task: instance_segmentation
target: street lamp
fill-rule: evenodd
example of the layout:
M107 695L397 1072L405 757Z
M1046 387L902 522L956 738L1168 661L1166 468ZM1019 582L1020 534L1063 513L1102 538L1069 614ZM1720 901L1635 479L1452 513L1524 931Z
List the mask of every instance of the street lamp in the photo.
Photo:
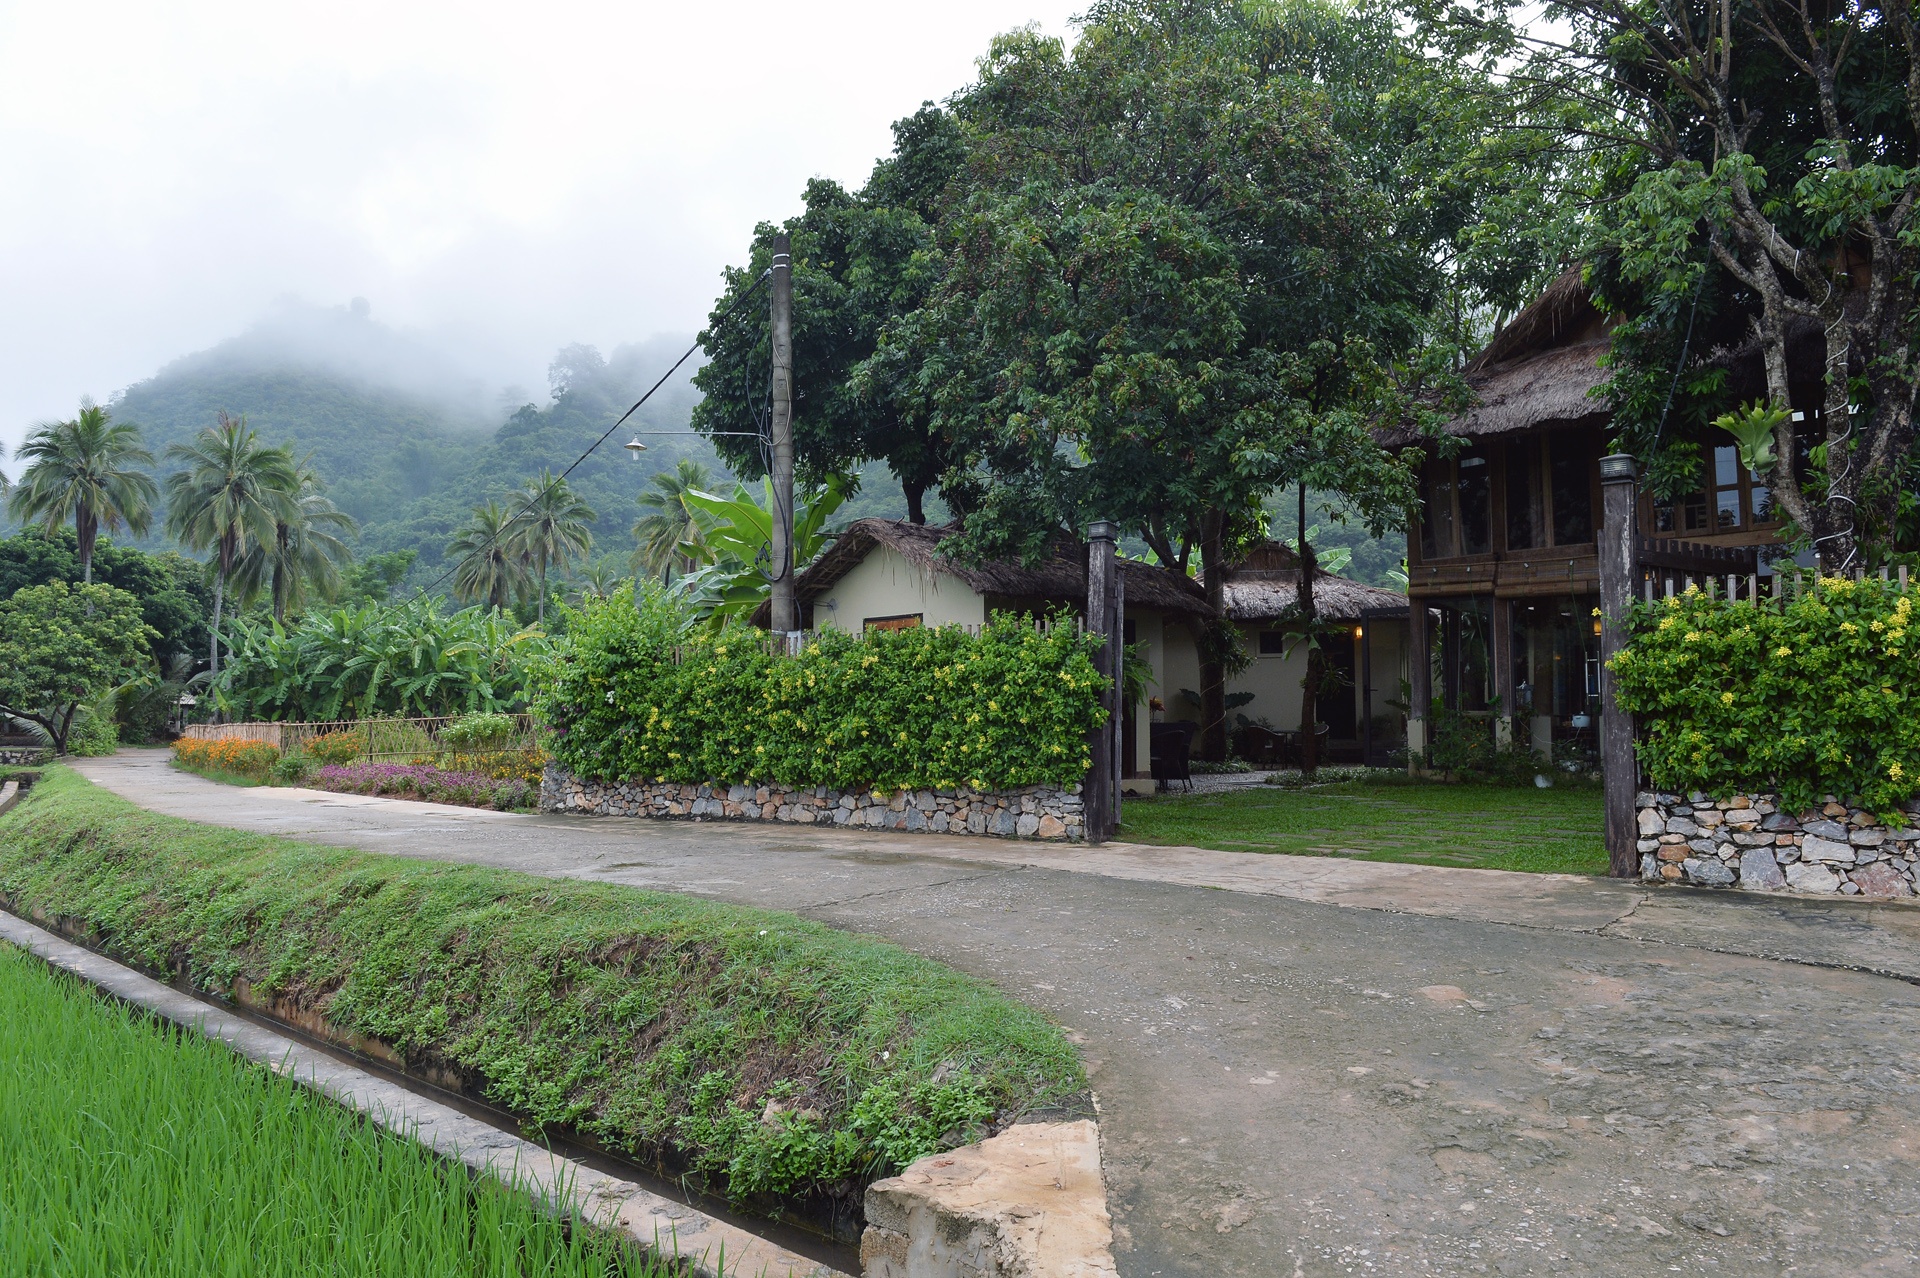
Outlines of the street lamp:
M640 438L641 435L660 435L708 438L719 436L742 437L765 441L767 436L759 432L735 432L721 431L709 432L660 430L636 432L631 440L622 446L636 462L641 454L649 448Z

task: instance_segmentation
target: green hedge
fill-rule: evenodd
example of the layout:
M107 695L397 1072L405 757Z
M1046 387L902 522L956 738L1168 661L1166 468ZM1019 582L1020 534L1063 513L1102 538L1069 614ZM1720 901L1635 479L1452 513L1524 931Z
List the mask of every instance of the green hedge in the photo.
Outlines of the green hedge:
M796 657L771 657L764 633L745 627L689 631L672 600L652 591L642 596L639 608L625 591L573 614L542 678L537 710L556 733L552 753L567 770L585 778L819 784L841 788L999 788L1080 782L1089 764L1087 733L1104 719L1098 701L1103 682L1091 663L1097 641L1063 624L1044 632L1017 618L1001 618L975 634L956 627L921 628L856 637L823 631Z
M981 982L892 946L778 913L611 885L558 881L510 871L429 863L230 831L147 813L57 766L0 825L0 891L15 906L84 922L111 952L151 968L183 970L200 988L227 992L239 978L322 1013L337 1026L393 1043L411 1063L447 1062L482 1082L487 1097L532 1123L565 1124L619 1151L685 1160L695 1175L735 1195L823 1193L856 1203L864 1181L925 1154L979 1137L987 1123L1076 1096L1085 1086L1073 1049L1054 1025Z
M1830 793L1890 814L1920 789L1920 634L1913 631L1915 596L1887 583L1830 578L1789 603L1732 602L1695 590L1635 609L1631 642L1612 662L1621 702L1640 722L1640 760L1657 787L1682 791L1779 793L1792 805L1805 806Z

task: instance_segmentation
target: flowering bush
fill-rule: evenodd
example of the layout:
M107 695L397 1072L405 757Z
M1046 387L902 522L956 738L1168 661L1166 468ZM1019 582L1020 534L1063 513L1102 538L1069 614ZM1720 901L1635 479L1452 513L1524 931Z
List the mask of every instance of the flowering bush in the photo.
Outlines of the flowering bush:
M182 739L174 743L174 760L186 767L198 771L219 771L248 777L261 778L280 760L280 748L266 742L238 739Z
M318 735L312 738L305 744L305 752L321 765L346 763L366 755L368 748L365 730L347 729Z
M457 805L515 810L530 809L537 794L535 786L521 779L499 780L481 773L445 771L427 764L358 763L328 765L320 768L310 783L317 788L339 792L406 798Z
M1104 718L1098 700L1103 683L1090 660L1097 641L1063 624L1043 633L1021 618L1000 618L976 634L954 627L920 628L856 637L823 631L797 657L772 657L763 633L743 627L693 632L685 628L672 600L651 591L636 604L625 589L570 616L565 636L536 679L538 709L555 733L553 756L577 776L607 780L643 777L682 782L767 780L852 787L990 789L1079 782L1090 763L1085 735Z
M1920 633L1915 633L1915 596L1885 583L1831 578L1783 606L1714 599L1696 589L1635 610L1632 642L1612 661L1622 706L1640 719L1640 759L1656 786L1678 791L1777 791L1791 804L1805 807L1828 792L1889 814L1920 789Z

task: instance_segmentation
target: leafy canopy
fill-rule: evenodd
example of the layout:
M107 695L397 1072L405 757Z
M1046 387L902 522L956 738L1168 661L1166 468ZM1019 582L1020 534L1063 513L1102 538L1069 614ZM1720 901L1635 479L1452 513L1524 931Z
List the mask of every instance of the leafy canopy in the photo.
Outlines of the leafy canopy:
M157 635L142 619L138 600L128 592L103 584L72 586L61 580L22 588L0 603L0 713L28 720L47 731L57 751L64 752L77 710L112 688L141 674L151 663L150 642Z

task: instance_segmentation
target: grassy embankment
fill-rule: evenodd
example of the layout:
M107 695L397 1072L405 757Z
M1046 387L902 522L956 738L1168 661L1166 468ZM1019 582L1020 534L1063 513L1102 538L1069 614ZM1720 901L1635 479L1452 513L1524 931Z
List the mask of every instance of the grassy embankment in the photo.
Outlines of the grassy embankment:
M346 1029L391 1043L413 1065L448 1067L531 1125L552 1124L669 1167L746 1202L756 1195L821 1196L853 1204L869 1179L1035 1109L1076 1101L1085 1084L1076 1056L1057 1027L983 983L874 939L846 934L784 914L611 885L559 881L479 867L439 865L229 831L150 814L55 766L0 826L0 891L13 906L80 921L108 951L150 968L183 972L201 988L223 993L242 979Z
M219 1046L94 997L80 982L51 972L25 953L0 944L0 1250L9 1273L343 1275L430 1273L666 1278L667 1268L597 1232L570 1230L522 1196L451 1165Z
M1259 785L1209 795L1163 795L1125 801L1122 839L1140 843L1205 847L1215 849L1540 872L1605 874L1607 867L1600 791L1589 787L1521 788L1470 783L1414 782L1395 784L1351 781L1301 789Z

